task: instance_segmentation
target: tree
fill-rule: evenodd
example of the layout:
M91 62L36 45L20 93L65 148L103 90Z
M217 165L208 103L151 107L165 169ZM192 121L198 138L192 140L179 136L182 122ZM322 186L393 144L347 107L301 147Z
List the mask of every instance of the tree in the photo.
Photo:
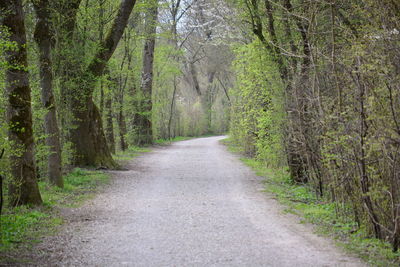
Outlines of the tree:
M6 52L6 59L9 65L6 71L6 89L8 100L7 119L9 130L8 136L16 151L11 157L11 168L12 180L9 186L9 192L10 204L14 206L27 204L38 205L42 203L42 201L36 178L36 172L34 154L34 143L32 127L31 92L29 82L28 73L25 26L23 9L21 0L0 0L0 9L2 13L1 24L10 32L10 39L17 47L11 48Z
M141 89L142 98L139 105L140 110L137 115L137 119L136 123L137 129L137 140L138 145L152 144L153 140L152 125L151 119L152 109L152 99L153 77L154 54L155 48L156 35L158 12L158 0L154 0L149 2L149 6L146 13L145 20L145 30L146 38L143 51L143 65L140 91Z
M109 32L104 41L99 44L99 47L89 66L81 76L84 80L81 90L82 94L72 98L73 114L73 123L76 128L72 129L70 139L73 144L75 150L74 165L79 166L101 166L111 168L117 167L112 157L107 144L103 129L101 117L99 111L92 98L95 85L97 80L103 73L108 61L114 52L122 36L132 10L136 2L135 0L125 0L121 2L117 15Z
M42 102L47 111L45 115L44 122L46 138L46 145L49 147L50 153L48 157L48 176L50 183L59 187L63 187L61 154L60 133L57 120L57 112L53 88L52 62L51 57L52 43L54 40L51 31L51 12L48 0L34 0L33 3L38 19L35 29L34 37L39 49L40 81L42 89L42 95L41 93Z

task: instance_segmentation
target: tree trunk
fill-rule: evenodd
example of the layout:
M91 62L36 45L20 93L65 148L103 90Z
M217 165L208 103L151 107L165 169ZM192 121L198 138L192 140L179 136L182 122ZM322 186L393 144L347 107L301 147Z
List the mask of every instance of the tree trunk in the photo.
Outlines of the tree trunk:
M118 121L120 140L120 147L122 151L125 151L127 149L127 145L125 139L125 137L127 133L127 128L125 118L123 111L123 107L121 104L118 116Z
M87 98L84 105L81 100L76 100L74 107L78 107L74 111L74 115L76 128L71 133L71 140L73 143L77 152L74 156L74 166L91 166L107 168L115 168L118 166L112 158L103 129L102 120L99 110L91 98ZM85 110L81 109L85 106Z
M74 49L75 40L74 36L76 24L76 19L79 7L82 0L71 0L67 1L49 1L50 6L55 13L62 20L62 24L53 24L53 26L58 26L54 33L56 41L53 51L54 64L59 66L56 75L60 77L59 81L60 97L58 109L58 113L60 125L60 132L61 144L65 143L69 136L69 132L72 121L72 112L71 98L74 93L71 87L77 79L78 75L76 66L80 63L80 58L74 56L76 49Z
M360 75L361 74L357 73L355 81L359 91L359 124L359 136L360 148L358 161L360 173L360 183L362 195L362 199L369 218L373 227L374 233L376 238L381 239L382 237L382 231L378 216L377 216L370 193L370 183L368 174L367 169L367 150L366 152L368 130L367 119L367 112L365 103L366 99L366 90ZM360 57L357 57L357 71L362 64Z
M152 111L152 96L153 74L153 66L154 58L155 42L157 22L158 12L158 4L157 0L153 0L151 4L152 5L148 10L146 16L146 31L147 37L145 41L144 49L143 54L143 64L141 86L141 90L143 94L143 99L141 105L140 104L141 109L139 113L137 114L138 118L137 122L138 136L138 145L150 144L153 142L152 129L151 115Z
M17 45L17 49L11 49L6 52L6 60L9 65L6 71L6 89L8 101L7 114L7 122L9 126L8 136L14 147L19 152L14 154L10 157L12 180L9 186L10 205L14 206L27 204L40 205L42 201L36 178L36 174L34 154L34 143L32 125L31 96L31 90L29 84L29 74L27 70L27 60L26 39L23 9L21 0L0 0L0 9L4 11L1 24L9 30L10 36L10 40Z
M107 105L105 106L107 111L106 118L106 135L107 143L111 153L114 154L115 154L115 145L114 130L113 123L112 104L112 95L109 95L105 104ZM108 93L111 94L111 92Z
M52 37L50 31L50 13L48 0L42 0L34 3L34 6L38 19L35 30L35 37L39 50L40 59L39 63L40 67L40 78L42 90L41 94L42 102L47 111L45 115L44 125L46 137L46 144L49 148L50 152L48 159L48 176L50 183L61 188L63 187L61 152L60 135L57 121L56 106L53 91L53 81L51 55L51 39Z
M174 75L174 79L173 92L170 107L169 117L168 122L168 138L170 139L174 137L171 132L172 122L174 111L175 100L177 88L177 79L176 75Z

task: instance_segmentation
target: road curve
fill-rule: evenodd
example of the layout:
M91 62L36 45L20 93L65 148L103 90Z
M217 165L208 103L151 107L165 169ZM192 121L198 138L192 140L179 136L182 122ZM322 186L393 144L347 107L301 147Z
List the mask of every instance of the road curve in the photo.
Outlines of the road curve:
M327 239L314 235L309 226L299 224L297 219L292 215L285 215L275 200L262 191L263 187L262 179L258 177L235 156L228 152L219 142L223 137L211 137L178 142L166 147L157 148L133 160L129 165L129 171L113 172L114 178L110 187L87 204L71 213L68 225L57 238L41 259L42 264L65 266L297 266L365 266L360 260L346 255L340 251Z

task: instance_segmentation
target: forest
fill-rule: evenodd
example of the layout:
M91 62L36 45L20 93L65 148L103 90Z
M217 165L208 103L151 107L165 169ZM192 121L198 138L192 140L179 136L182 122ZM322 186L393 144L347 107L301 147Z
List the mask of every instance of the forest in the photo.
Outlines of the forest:
M76 168L117 169L121 167L114 156L133 147L151 146L161 140L169 140L179 136L229 135L229 139L246 156L273 170L285 173L281 182L306 187L318 201L329 204L338 220L351 225L351 232L363 231L366 237L381 240L397 251L400 245L400 3L395 0L77 0L0 0L0 168L3 216L19 206L34 207L44 205L38 183L63 190L65 177Z

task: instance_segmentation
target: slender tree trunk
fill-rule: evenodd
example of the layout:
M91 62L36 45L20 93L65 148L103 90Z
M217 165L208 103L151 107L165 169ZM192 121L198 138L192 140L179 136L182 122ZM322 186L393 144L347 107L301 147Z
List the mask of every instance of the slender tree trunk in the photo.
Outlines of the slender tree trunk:
M5 11L0 24L10 30L10 40L17 45L17 49L11 49L6 52L6 60L9 65L6 71L6 90L8 99L7 116L7 121L9 125L9 129L8 136L14 147L19 151L11 156L11 168L12 180L9 187L10 204L14 206L27 204L38 205L42 203L42 201L36 178L36 174L34 154L34 143L32 125L31 96L31 90L29 84L29 76L27 68L27 61L26 38L23 9L21 0L0 0L0 10Z
M106 137L109 148L111 153L114 154L115 154L115 143L114 132L113 121L112 102L112 96L110 91L109 95L110 94L107 98L105 105L107 111L106 118Z
M143 98L142 102L140 106L142 109L138 115L138 145L150 144L153 142L152 129L151 115L152 111L152 97L153 75L153 68L155 45L156 29L157 25L158 9L158 0L151 1L151 6L148 10L146 16L146 25L145 25L147 37L145 41L144 49L143 54L143 64L141 84L141 90L143 94Z
M33 3L38 19L35 30L35 37L39 50L40 77L42 90L41 94L42 102L47 111L45 115L44 125L46 137L46 144L49 148L50 152L48 159L48 176L50 183L62 188L64 184L62 176L61 146L60 141L60 134L57 121L56 106L53 90L53 81L51 55L51 39L52 37L50 31L50 13L48 0L41 0Z
M171 10L172 23L171 32L172 36L172 40L171 41L176 50L178 50L177 31L177 24L179 19L178 16L178 12L180 8L181 0L177 0L176 2L172 1L170 10ZM173 91L170 105L170 109L169 113L167 130L169 139L175 137L175 130L173 135L172 133L172 124L174 113L175 102L178 84L177 83L177 75L174 74L173 81ZM178 57L174 57L175 59Z
M173 84L174 82L173 87L174 85L173 92L170 107L170 111L168 121L168 138L170 139L174 137L171 133L172 122L174 111L175 99L177 88L177 78L174 74L174 79Z
M370 184L369 177L367 171L367 156L366 147L368 131L367 118L367 113L365 104L366 96L365 97L366 91L365 86L361 79L361 75L358 73L356 75L356 84L359 90L359 117L360 122L359 129L360 153L358 161L360 172L360 183L362 195L362 199L366 210L370 219L374 231L375 237L379 239L382 238L382 233L381 226L372 201L370 194ZM361 66L361 61L360 57L357 57L357 71L359 71L359 67Z
M4 179L2 175L0 175L0 217L1 215L4 201L3 198L3 181ZM4 153L5 150L3 148L0 154L0 160L3 157Z
M121 104L118 116L118 121L120 140L120 147L122 151L125 151L127 149L127 145L125 139L125 137L127 133L127 129L125 117L123 111L123 107Z

